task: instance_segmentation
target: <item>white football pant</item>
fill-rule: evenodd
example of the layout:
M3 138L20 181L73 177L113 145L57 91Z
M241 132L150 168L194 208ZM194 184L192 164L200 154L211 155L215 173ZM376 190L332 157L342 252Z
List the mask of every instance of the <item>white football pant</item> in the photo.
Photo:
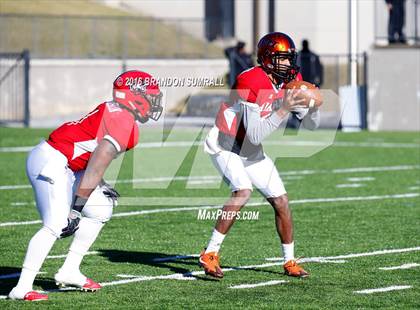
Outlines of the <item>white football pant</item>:
M23 266L22 272L17 286L12 291L15 298L22 299L27 292L31 291L34 279L55 241L60 235L63 228L67 226L67 219L73 197L84 171L74 173L67 165L67 160L65 156L44 141L35 147L28 156L26 170L34 191L37 208L41 217L43 226L33 237L29 243ZM83 217L79 224L79 228L76 232L65 262L59 272L80 274L79 266L83 257L95 240L104 224L111 218L113 209L113 200L105 196L102 189L99 185L92 193L82 211Z
M232 191L236 191L244 189L253 190L253 185L267 198L274 198L286 194L285 187L273 162L266 154L263 160L251 162L240 156L232 152L223 150L215 154L210 155L213 163L230 187Z

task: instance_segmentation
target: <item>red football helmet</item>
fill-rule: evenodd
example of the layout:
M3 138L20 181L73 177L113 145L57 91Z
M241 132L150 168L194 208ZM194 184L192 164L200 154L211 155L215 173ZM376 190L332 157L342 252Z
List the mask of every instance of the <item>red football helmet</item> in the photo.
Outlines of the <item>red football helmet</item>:
M294 42L288 35L280 32L271 32L260 39L257 47L258 47L257 59L259 64L263 67L263 69L272 74L283 82L287 83L295 79L297 74L298 74L299 68L296 64L297 55ZM280 59L285 58L289 59L290 65L280 64Z
M157 83L156 79L149 74L145 72L134 70L130 71L126 71L117 77L113 84L113 99L122 107L132 112L136 119L143 123L147 122L149 118L156 121L160 118L163 110L162 103L162 94Z

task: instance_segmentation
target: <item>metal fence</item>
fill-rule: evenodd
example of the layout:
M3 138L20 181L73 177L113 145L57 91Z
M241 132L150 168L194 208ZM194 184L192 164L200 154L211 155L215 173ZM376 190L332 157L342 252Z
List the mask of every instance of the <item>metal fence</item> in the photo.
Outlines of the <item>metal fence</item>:
M204 19L161 19L144 17L72 16L0 14L0 52L19 51L23 49L30 49L32 58L175 58L218 58L223 57L223 50L205 40L206 23Z
M404 27L403 31L409 44L413 45L420 44L420 0L405 0L405 6ZM388 32L389 14L386 2L381 0L382 1L374 1L374 26L375 38L376 44L382 45L388 43Z
M20 53L0 53L0 124L5 123L22 123L26 126L29 126L29 60L30 62L29 52L26 50Z
M350 85L350 79L349 54L322 54L319 55L323 68L323 83L320 88L330 89L337 93L338 93L341 86ZM358 63L357 80L357 84L360 86L365 86L367 83L367 63L368 59L366 53L356 55L357 65Z

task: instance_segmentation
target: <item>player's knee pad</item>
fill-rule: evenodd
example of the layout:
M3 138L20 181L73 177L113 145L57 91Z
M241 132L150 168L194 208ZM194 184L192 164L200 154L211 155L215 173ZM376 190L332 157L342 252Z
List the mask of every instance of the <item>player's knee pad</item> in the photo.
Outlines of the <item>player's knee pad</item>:
M82 213L85 217L105 223L105 222L109 221L112 215L114 203L112 199L105 196L102 191L101 187L97 187L92 193L83 209Z

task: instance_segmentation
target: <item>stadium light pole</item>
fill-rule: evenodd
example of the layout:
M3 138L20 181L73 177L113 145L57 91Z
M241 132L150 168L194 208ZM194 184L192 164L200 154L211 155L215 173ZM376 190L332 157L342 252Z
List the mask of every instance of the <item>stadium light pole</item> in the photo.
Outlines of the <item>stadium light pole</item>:
M268 5L268 31L270 32L274 32L275 30L275 0L269 0Z
M348 66L349 81L351 86L357 86L358 59L357 61L358 43L358 0L348 0L348 8L349 32L348 36L349 40L349 68Z
M256 54L258 41L259 37L259 0L253 0L252 4L253 16L253 51L254 55Z

